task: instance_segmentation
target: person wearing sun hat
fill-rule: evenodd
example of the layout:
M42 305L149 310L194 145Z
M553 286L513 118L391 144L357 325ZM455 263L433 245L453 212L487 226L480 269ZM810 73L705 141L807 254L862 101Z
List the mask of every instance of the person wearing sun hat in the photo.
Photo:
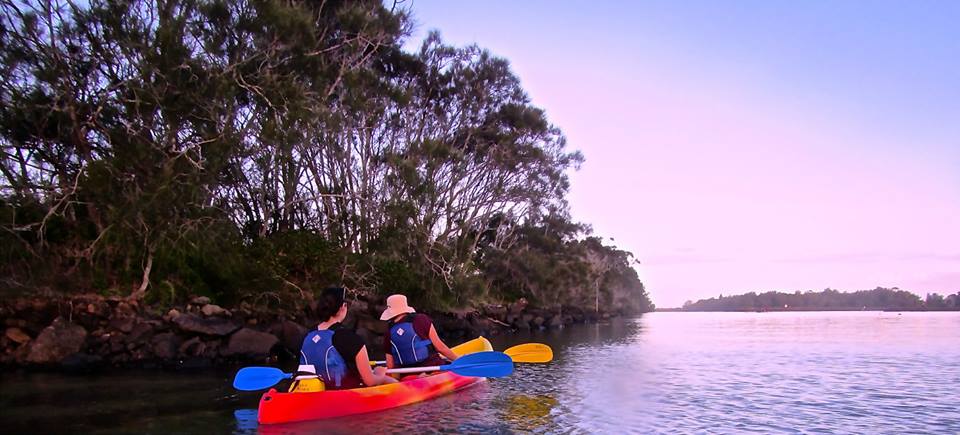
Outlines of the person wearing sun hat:
M446 364L441 355L451 361L456 360L457 356L439 337L431 319L423 313L416 313L415 309L408 304L407 297L401 294L393 294L386 299L387 307L381 315L381 320L388 321L388 332L384 338L384 350L388 368L395 368L432 366Z
M346 389L397 382L395 379L385 374L385 368L381 367L371 370L369 357L365 343L354 331L341 327L340 323L346 317L349 306L346 300L346 289L341 287L332 287L324 290L318 300L317 314L321 321L314 330L308 333L304 339L301 350L299 372L307 376L298 376L298 380L315 375L323 381L325 390Z

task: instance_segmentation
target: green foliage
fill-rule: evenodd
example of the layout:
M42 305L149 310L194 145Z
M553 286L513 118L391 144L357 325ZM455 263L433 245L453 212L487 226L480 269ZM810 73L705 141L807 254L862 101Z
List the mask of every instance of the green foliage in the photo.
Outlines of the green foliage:
M924 308L924 304L916 294L896 288L891 289L878 287L872 290L864 290L847 293L827 288L819 293L814 291L787 293L772 291L758 294L754 292L732 296L722 296L684 304L683 309L689 311L747 311L760 310L764 311L783 310L882 310L886 309L911 310Z
M567 173L584 161L580 153L567 150L564 136L530 100L506 61L476 47L445 46L437 33L430 34L416 53L402 50L413 23L405 12L388 9L380 1L328 2L257 0L90 1L85 3L0 1L0 149L0 210L3 214L0 255L4 289L119 292L160 304L174 304L194 295L206 295L223 304L251 301L282 305L308 299L316 289L337 283L375 294L406 292L422 306L451 307L524 296L543 303L598 304L641 312L652 308L631 266L629 254L590 239L566 216Z

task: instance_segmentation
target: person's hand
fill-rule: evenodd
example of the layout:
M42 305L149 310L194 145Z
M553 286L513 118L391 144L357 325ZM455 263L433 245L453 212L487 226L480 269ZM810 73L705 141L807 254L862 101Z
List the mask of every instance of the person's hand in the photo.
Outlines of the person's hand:
M378 377L386 376L387 374L387 368L384 366L378 366L374 368L373 372L375 376L380 376Z

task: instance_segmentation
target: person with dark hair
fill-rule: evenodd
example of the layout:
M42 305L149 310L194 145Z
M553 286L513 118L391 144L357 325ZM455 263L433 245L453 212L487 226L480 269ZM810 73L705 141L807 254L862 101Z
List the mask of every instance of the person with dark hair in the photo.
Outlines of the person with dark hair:
M308 333L302 343L299 372L313 373L324 381L324 389L346 389L397 382L397 380L387 375L383 366L372 370L366 346L362 338L352 331L341 327L339 323L343 321L347 314L346 289L338 288L326 288L319 297L317 312L321 321L315 330Z
M431 319L426 314L416 313L414 309L408 305L406 295L395 294L387 297L387 307L380 319L388 321L389 330L384 339L384 349L388 368L401 367L417 367L434 366L446 364L441 355L450 361L456 360L458 356L440 339Z

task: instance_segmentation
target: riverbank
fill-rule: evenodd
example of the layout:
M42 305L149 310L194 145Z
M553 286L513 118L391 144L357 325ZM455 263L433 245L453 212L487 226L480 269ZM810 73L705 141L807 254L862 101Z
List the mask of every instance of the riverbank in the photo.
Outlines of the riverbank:
M5 369L34 369L60 371L87 371L110 367L143 368L196 368L254 364L295 365L303 336L318 322L310 305L286 311L252 306L248 304L227 308L212 304L207 297L194 297L187 304L173 307L150 306L129 298L80 295L71 297L23 298L0 302L0 324L5 329L0 341L0 365ZM442 337L453 342L480 335L493 336L522 330L560 328L571 324L596 322L620 314L585 311L575 307L548 309L531 306L523 299L508 305L486 305L476 309L453 312L428 312ZM356 330L366 341L372 354L377 358L382 352L379 345L387 325L378 318L384 308L382 299L359 296L353 303L344 326Z

